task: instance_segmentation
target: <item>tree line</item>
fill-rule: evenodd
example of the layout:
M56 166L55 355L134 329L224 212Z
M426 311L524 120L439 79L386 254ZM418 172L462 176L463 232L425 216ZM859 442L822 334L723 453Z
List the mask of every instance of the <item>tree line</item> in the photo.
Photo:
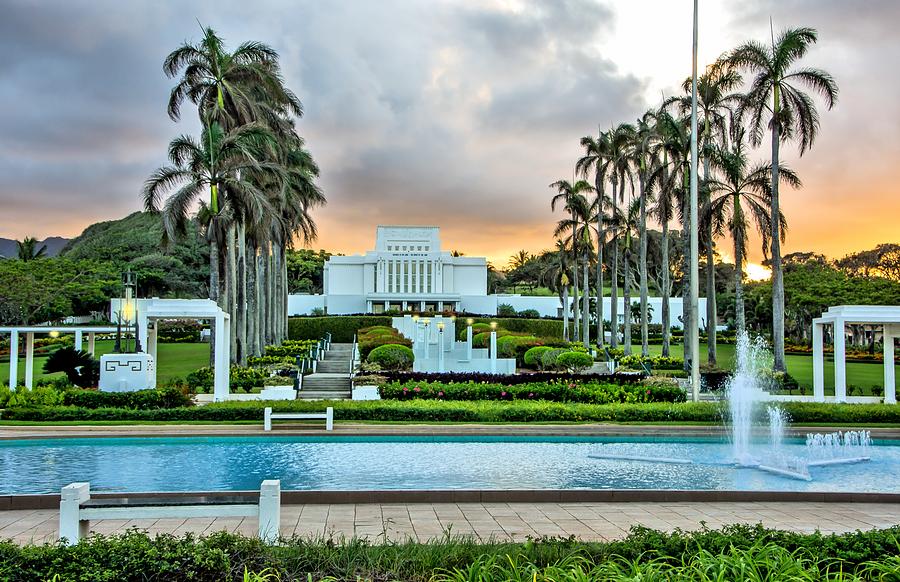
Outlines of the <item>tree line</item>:
M751 231L757 231L772 272L772 331L776 370L784 370L784 289L781 247L788 226L780 205L780 186L801 187L800 177L781 161L780 146L787 143L797 143L801 156L813 146L820 124L815 95L831 110L836 101L839 87L828 72L802 65L803 59L819 37L811 28L792 28L772 37L771 43L748 41L720 57L697 80L697 112L700 171L699 184L700 245L708 266L715 263L717 239L729 236L734 257L735 328L742 332L746 327L743 291L744 270ZM683 84L683 94L666 98L632 123L623 123L581 139L583 154L574 165L580 179L554 181L551 209L562 209L566 216L555 227L561 278L572 283L574 299L572 339L590 345L590 263L607 266L594 270L593 288L598 297L603 292L605 271L611 273L611 322L618 322L617 301L620 284L628 306L633 286L639 288L641 354L648 355L648 221L655 220L661 227L661 290L671 289L673 271L680 268L684 280L684 328L697 325L701 316L690 309L689 236L680 236L680 266L672 264L670 222L678 221L682 233L688 232L690 176L690 132L691 79ZM716 365L716 268L707 268L706 277L708 358L710 365ZM670 309L667 292L662 292L663 354L669 351ZM595 336L598 346L605 344L603 301L595 301ZM764 162L751 162L750 149L761 145L768 134L772 155ZM626 324L621 342L627 354L632 350L631 326ZM685 367L696 357L685 339ZM614 323L610 343L613 348L621 343Z

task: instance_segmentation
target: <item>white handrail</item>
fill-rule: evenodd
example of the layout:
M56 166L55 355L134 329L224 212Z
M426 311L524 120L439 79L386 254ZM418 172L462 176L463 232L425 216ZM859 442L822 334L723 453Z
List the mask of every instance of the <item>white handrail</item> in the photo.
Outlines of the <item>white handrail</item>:
M355 333L354 336L351 348L351 354L350 367L348 377L352 379L354 375L355 364L357 345L357 336Z

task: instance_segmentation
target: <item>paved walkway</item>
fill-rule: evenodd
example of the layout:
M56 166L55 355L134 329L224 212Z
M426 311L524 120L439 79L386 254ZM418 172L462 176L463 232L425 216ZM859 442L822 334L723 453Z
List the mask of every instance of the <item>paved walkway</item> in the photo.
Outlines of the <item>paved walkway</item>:
M804 532L819 530L826 533L884 528L900 524L900 504L834 503L725 502L719 503L601 503L381 504L288 505L282 507L281 534L286 537L362 537L373 541L414 539L424 541L441 536L446 532L474 536L482 540L495 539L523 541L529 536L573 536L586 540L606 540L624 537L631 526L638 525L669 531L676 529L699 530L704 523L711 529L734 523L761 523L769 527ZM153 533L210 533L221 530L256 535L256 518L221 518L217 519L108 520L92 522L91 532L109 534L137 528ZM0 512L0 537L22 544L55 541L58 531L58 512L54 510L17 510Z

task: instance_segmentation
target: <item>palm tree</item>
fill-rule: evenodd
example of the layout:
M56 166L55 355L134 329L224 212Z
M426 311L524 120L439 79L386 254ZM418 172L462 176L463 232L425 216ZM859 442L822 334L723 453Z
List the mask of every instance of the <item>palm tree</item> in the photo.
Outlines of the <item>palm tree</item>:
M624 279L623 290L624 306L623 306L625 322L623 334L624 351L625 355L631 355L632 347L631 319L630 315L631 305L631 291L633 287L632 273L634 237L639 228L640 216L640 200L636 195L632 195L625 207L617 210L610 218L609 228L614 234L614 239L621 238L624 251Z
M510 270L514 270L526 266L524 265L534 257L525 250L523 249L518 251L513 255L509 258L508 267Z
M600 131L597 139L587 135L581 139L581 146L585 149L585 153L576 164L576 171L586 178L590 172L594 171L594 186L596 194L592 209L596 226L597 252L597 267L595 277L595 284L597 295L595 310L596 324L596 334L598 347L603 348L605 337L603 318L603 247L605 240L604 221L607 199L605 188L611 160L611 132Z
M271 210L268 198L249 177L255 172L265 172L278 176L282 173L279 165L265 160L265 151L272 141L271 133L261 125L246 125L226 134L217 122L211 122L204 131L199 141L187 135L179 136L169 144L169 158L172 165L162 167L156 170L145 183L143 191L144 207L151 212L162 212L163 223L169 238L175 238L184 232L194 204L207 192L209 201L204 201L207 229L210 245L210 298L219 302L220 276L221 230L231 221L237 212L251 213L255 219L261 217ZM163 194L178 187L176 191L161 205Z
M42 245L38 246L38 241L32 237L26 237L21 241L16 241L17 253L18 259L24 262L38 259L45 258L47 254L47 245Z
M765 127L771 131L771 167L772 214L780 216L779 182L780 155L779 150L782 141L798 140L801 156L813 145L820 123L819 116L813 100L804 88L820 95L830 111L838 96L838 87L831 75L823 70L806 67L795 67L817 40L817 32L810 28L786 29L773 39L770 47L755 41L749 41L733 50L727 58L729 64L739 69L745 69L755 76L745 97L739 107L739 115L748 117L751 144L757 146L761 143ZM774 369L785 372L784 345L784 288L779 227L778 221L772 221L772 232L769 238L771 246Z
M612 207L610 211L610 216L613 221L619 211L618 204L624 200L624 193L626 180L633 186L629 162L630 146L633 142L634 127L624 122L611 131L609 149L609 171L612 188ZM614 235L612 239L613 247L613 259L611 271L612 286L611 291L611 324L612 328L611 345L614 349L618 346L618 286L619 246L618 235Z
M739 335L745 331L745 324L743 290L744 266L746 261L749 232L753 222L761 237L764 254L771 235L773 219L771 182L772 164L758 164L751 168L744 150L743 128L737 127L735 139L728 149L718 147L711 156L712 161L722 178L710 180L711 201L704 219L712 224L714 233L720 237L727 228L732 238L735 264L734 284L735 292L735 326ZM780 181L799 188L802 184L796 174L783 164L779 169ZM787 226L785 216L779 213L776 227L780 237L784 237Z
M566 180L560 180L551 184L551 188L558 190L551 200L551 210L555 211L558 204L562 204L564 209L570 213L570 220L560 222L566 224L565 229L571 230L571 240L574 265L573 269L574 299L575 306L574 317L574 340L578 341L580 335L578 311L578 278L579 236L579 226L589 215L589 205L586 198L587 194L593 191L593 187L585 180L579 180L573 184Z

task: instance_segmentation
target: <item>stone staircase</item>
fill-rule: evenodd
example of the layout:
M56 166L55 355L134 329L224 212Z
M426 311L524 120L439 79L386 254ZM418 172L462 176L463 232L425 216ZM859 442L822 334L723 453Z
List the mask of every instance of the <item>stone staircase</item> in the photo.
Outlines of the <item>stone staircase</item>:
M316 373L304 376L298 398L306 400L337 399L351 399L351 381L349 377L351 357L352 344L343 344L333 343L330 350L326 353L324 359L317 363Z

